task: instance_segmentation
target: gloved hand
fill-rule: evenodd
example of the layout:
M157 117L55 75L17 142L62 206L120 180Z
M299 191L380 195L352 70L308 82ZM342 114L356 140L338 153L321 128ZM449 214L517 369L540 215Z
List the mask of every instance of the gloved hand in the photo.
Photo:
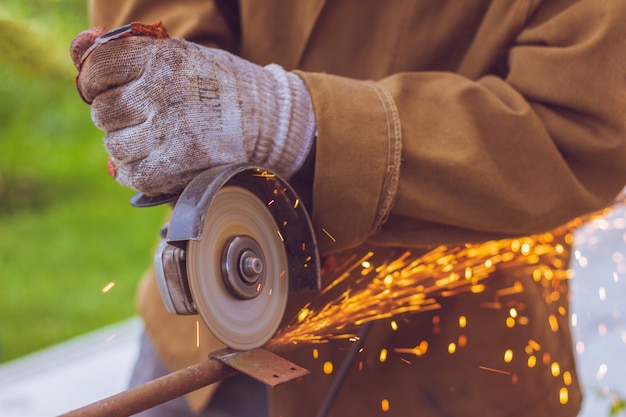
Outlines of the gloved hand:
M289 178L302 166L312 146L316 125L309 93L301 79L277 65L259 66L221 50L207 48L181 39L158 39L142 36L132 36L98 45L83 62L77 80L78 89L85 100L92 104L92 118L97 127L105 132L105 146L115 167L115 177L119 183L149 195L180 192L198 173L212 166L244 162L256 163Z

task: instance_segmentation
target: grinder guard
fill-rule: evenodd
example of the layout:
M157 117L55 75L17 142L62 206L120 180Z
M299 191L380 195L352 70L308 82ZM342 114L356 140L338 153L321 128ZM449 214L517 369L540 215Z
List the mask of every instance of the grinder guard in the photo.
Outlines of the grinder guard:
M168 311L177 314L197 314L199 304L204 304L204 308L199 309L204 322L229 321L206 309L208 300L194 300L193 297L203 296L190 290L190 281L197 282L198 276L189 276L197 267L191 268L186 264L190 242L195 245L202 240L207 217L218 194L225 187L238 187L253 195L249 209L269 213L276 233L284 251L289 292L320 291L320 265L315 238L309 216L292 187L277 175L260 167L247 164L237 164L211 168L198 175L185 189L177 200L168 226L162 230L163 239L155 256L155 269L163 301ZM223 340L216 334L219 339L230 347L241 350L258 347L262 342L239 342L237 335ZM211 250L228 251L227 245L223 248L209 246ZM261 260L263 251L271 251L271 248L259 248ZM214 294L210 296L230 297L230 294ZM275 323L277 327L282 317L282 310ZM226 265L222 265L222 275L226 274ZM245 298L238 295L231 291L234 298ZM230 247L244 244L231 242ZM209 273L211 279L222 279ZM228 315L238 313L233 311L224 313ZM255 196L262 205L256 205ZM255 331L254 326L250 326L250 332ZM222 312L221 307L217 307L217 312ZM199 253L197 249L192 253Z

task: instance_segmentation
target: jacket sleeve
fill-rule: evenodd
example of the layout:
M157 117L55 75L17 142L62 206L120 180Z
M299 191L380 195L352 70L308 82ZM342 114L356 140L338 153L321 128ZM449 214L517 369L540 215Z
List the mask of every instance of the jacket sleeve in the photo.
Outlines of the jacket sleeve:
M167 29L171 36L182 37L190 41L209 46L224 49L236 54L239 43L239 24L237 20L236 2L224 2L205 0L182 0L178 1L156 0L89 0L89 15L93 26L103 26L109 29L113 29L135 21L141 21L147 23L162 21Z
M623 2L569 2L568 7L535 9L506 50L506 69L500 73L490 70L472 78L456 72L409 72L396 74L377 81L360 81L316 73L299 72L311 91L318 124L312 219L318 230L320 251L326 253L345 249L370 240L378 244L414 246L474 242L546 231L581 215L602 208L612 200L626 183L626 128L625 124L626 28L622 21L625 11Z

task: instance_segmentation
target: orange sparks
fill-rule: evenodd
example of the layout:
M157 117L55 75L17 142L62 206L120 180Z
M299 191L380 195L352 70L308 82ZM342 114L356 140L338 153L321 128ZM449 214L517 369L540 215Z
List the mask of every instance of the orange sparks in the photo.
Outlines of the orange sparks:
M336 242L336 240L325 228L321 228L321 229L325 235L326 234L333 242Z
M495 292L499 296L497 297L502 297L517 294L523 292L523 287L522 283L518 282L516 282L512 287L500 289Z
M269 172L264 170L258 170L258 172L257 174L253 174L253 176L260 177L268 179L274 178L275 176L275 174Z
M293 321L277 333L271 344L322 343L332 340L354 341L360 325L385 318L394 331L413 314L439 309L444 298L464 293L486 293L491 289L493 298L480 301L481 307L501 311L503 324L510 328L529 324L528 307L516 301L516 295L527 290L520 281L507 288L488 289L488 280L495 271L513 270L531 277L542 291L543 300L553 307L546 324L555 333L568 318L566 307L559 306L566 298L567 282L573 275L568 269L569 254L567 247L557 242L572 243L572 230L582 225L584 220L579 219L555 231L523 238L500 240L454 247L439 246L427 253L413 253L410 249L403 252L357 253L324 271L323 280L327 284L316 298L300 310ZM569 400L568 386L573 384L573 376L569 371L565 371L537 341L530 339L526 346L513 346L496 355L493 362L504 367L511 363L526 364L527 368L547 371L552 377L562 379L559 401L566 405ZM377 360L382 363L399 360L410 365L410 354L420 358L429 352L429 343L425 340L413 347L393 347L379 348ZM452 355L461 353L471 341L463 334L471 318L461 314L457 318L458 333L446 342L448 353ZM505 370L486 366L478 366L481 370L509 376L513 385L519 382L519 375ZM442 327L451 325L436 315L432 319L432 334L441 334ZM333 362L319 362L324 373L330 376L334 371ZM609 367L601 365L595 377L600 381L605 377ZM579 253L574 253L572 257L582 266L586 266L586 258ZM611 296L603 286L597 294L602 302ZM584 343L578 340L575 345L577 354L584 352ZM385 398L381 403L381 410L389 411L389 402ZM320 229L332 242L337 241L325 228ZM606 325L597 328L600 334L606 333ZM313 357L318 360L320 353L313 348ZM573 328L578 322L574 314L571 318ZM359 361L359 370L369 362ZM622 339L626 344L626 332L622 332ZM389 356L390 351L400 355ZM614 281L619 281L615 272Z
M553 332L557 332L559 329L559 325L557 317L555 315L551 314L548 319L549 319L549 323L550 327Z
M563 380L565 385L570 386L572 383L572 376L570 372L569 371L565 371L563 374Z
M499 369L488 367L480 365L479 368L486 371L502 374L507 375L511 375L511 372L506 371Z
M114 282L110 282L101 289L102 293L108 293L115 285L115 283Z
M356 254L342 265L336 267L326 280L331 283L323 289L319 296L301 310L296 319L276 336L273 342L277 344L300 342L321 342L331 339L349 339L358 326L371 321L394 318L400 315L428 311L440 308L438 299L466 292L479 293L486 289L484 282L498 268L526 269L530 275L538 271L541 277L552 276L552 282L567 278L566 274L559 274L558 269L568 266L563 259L565 255L556 253L554 243L555 237L551 232L539 235L520 239L508 239L458 247L440 246L425 254L415 255L410 251L382 256L369 252L359 258ZM497 290L492 308L502 309L506 304L499 299L524 291L523 285L518 282L511 287ZM519 318L520 323L527 323L527 319L519 316L518 307L509 307L507 326L513 328ZM558 330L557 316L551 315L550 326ZM459 317L459 328L466 326L467 317ZM326 230L322 229L328 236L333 238ZM547 290L556 291L547 285Z
M333 368L333 363L329 361L328 361L323 364L323 372L328 375L332 374L334 367Z
M541 345L534 340L529 338L528 345L532 350L537 351L541 350Z
M383 412L388 412L390 408L389 400L385 399L384 398L381 402L381 408Z
M564 405L568 403L569 398L568 397L568 390L566 387L562 387L560 390L559 395L559 399L560 403Z
M550 363L551 357L550 353L546 352L543 355L542 360L544 365L548 365Z
M394 349L395 352L400 353L405 353L412 354L419 357L423 356L428 350L428 342L424 341L421 342L421 343L413 348L398 348Z

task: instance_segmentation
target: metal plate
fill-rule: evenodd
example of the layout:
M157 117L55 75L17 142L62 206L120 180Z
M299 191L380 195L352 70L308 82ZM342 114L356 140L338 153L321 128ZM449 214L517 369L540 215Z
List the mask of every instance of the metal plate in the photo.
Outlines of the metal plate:
M259 348L243 352L238 352L227 348L212 353L210 356L231 367L259 381L271 386L275 386L307 375L309 371L275 354L264 349Z

